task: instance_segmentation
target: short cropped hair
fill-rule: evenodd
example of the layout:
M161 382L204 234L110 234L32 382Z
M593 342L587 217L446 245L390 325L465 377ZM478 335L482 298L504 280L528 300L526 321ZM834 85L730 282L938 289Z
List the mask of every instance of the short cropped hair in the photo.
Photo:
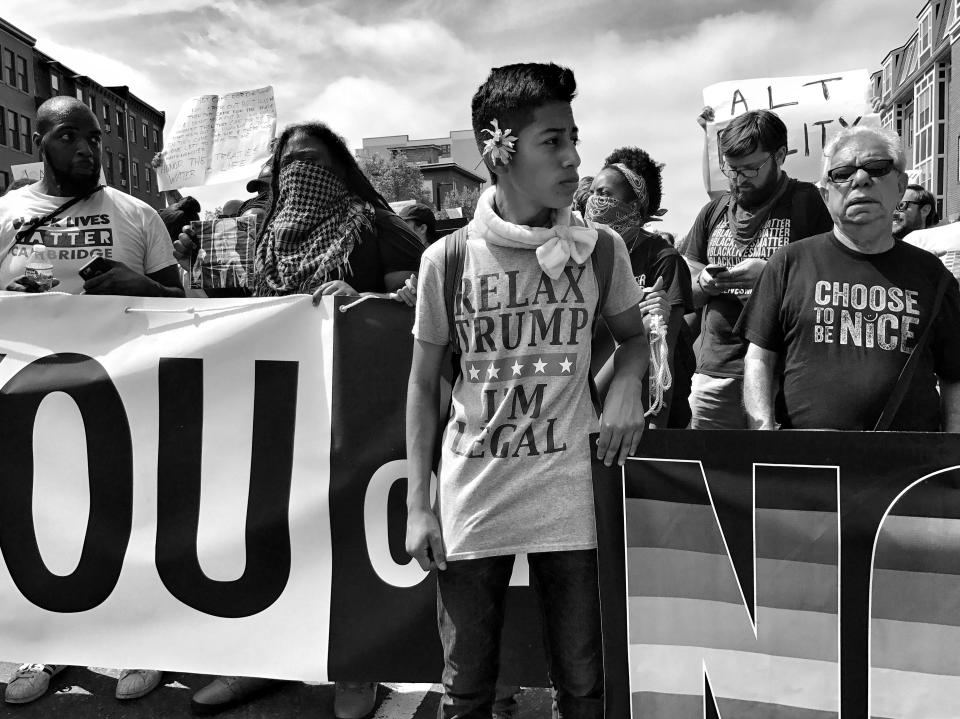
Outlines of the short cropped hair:
M719 148L722 155L729 157L743 157L751 154L759 149L772 154L787 146L787 129L782 120L774 113L768 110L747 111L734 118L721 132L719 138Z
M484 83L479 86L472 99L471 105L473 130L478 149L482 152L485 140L490 138L483 130L492 130L491 122L495 119L502 130L511 129L514 136L531 123L536 109L552 102L571 102L576 94L576 82L572 70L552 63L522 63L493 68ZM496 176L491 173L491 180L496 185Z
M857 138L866 137L878 140L885 146L890 157L894 162L894 168L903 173L906 164L906 160L901 140L898 134L892 129L859 125L842 128L827 144L823 151L824 157L822 165L821 180L826 180L826 174L829 169L832 158L838 151Z
M940 217L937 209L936 200L933 194L926 188L917 184L908 184L905 190L911 190L917 193L920 207L926 206L930 208L930 211L926 217L924 227L927 228L937 225L940 221Z

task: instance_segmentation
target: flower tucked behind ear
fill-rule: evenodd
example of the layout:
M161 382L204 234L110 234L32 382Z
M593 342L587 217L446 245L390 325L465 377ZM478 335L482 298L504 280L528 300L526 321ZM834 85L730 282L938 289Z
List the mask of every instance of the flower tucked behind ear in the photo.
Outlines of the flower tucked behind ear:
M515 152L514 143L517 139L517 137L510 135L511 129L502 130L498 127L498 119L494 119L490 122L495 130L484 129L481 131L489 134L491 138L484 141L483 155L490 154L495 162L498 160L505 165L509 163L511 153Z

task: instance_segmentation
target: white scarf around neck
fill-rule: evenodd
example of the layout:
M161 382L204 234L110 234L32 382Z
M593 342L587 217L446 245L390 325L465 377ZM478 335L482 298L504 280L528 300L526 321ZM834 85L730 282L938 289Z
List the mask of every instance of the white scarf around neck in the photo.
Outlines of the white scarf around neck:
M474 232L490 243L505 247L535 250L541 268L552 279L558 279L570 257L578 264L584 264L591 254L597 241L597 230L572 223L579 219L573 216L569 207L553 211L552 227L532 227L511 223L498 216L494 208L496 186L492 186L481 194L468 232Z

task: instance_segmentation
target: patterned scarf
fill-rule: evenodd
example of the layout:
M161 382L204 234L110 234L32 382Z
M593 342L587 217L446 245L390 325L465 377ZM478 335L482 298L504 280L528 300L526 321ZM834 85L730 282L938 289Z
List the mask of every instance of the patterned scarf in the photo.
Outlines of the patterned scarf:
M266 296L311 293L327 280L350 273L349 255L365 234L373 230L374 209L370 204L351 194L340 178L325 168L305 161L294 161L283 167L279 177L279 194L275 210L269 218L258 247L255 265L255 296Z

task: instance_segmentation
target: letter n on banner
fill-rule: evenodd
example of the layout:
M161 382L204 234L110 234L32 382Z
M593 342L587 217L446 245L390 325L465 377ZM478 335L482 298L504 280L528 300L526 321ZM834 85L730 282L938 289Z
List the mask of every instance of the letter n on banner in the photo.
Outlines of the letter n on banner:
M598 492L598 538L601 548L601 583L605 619L616 602L610 592L621 591L627 596L620 648L630 676L608 677L608 688L623 695L628 691L631 716L649 719L758 716L823 718L838 715L840 697L839 660L839 467L744 463L742 472L713 468L706 472L701 461L630 459L623 471L621 562L617 562L606 534L615 524ZM616 611L604 627L607 666L616 665L609 653L617 649L608 629L617 623ZM618 563L625 575L611 584L610 570ZM615 715L627 717L625 706Z

